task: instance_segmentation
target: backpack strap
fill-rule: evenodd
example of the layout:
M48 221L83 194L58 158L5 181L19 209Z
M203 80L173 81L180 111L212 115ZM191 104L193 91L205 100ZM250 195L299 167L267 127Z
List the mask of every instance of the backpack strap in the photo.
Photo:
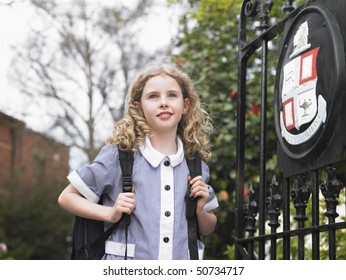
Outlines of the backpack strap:
M86 259L90 259L93 255L96 249L101 247L104 246L105 242L112 233L118 226L124 218L123 215L119 221L115 223L102 234L95 242L90 245L86 242L85 245L85 251ZM88 225L86 220L85 230L85 234L84 238L87 242L88 238Z
M133 166L134 156L132 151L123 151L119 149L119 159L122 172L123 186L123 192L132 192L132 178ZM128 228L131 222L130 217L130 215L125 215L123 214L122 218L123 218L125 226L125 255L124 259L127 260L127 246L128 232Z
M119 155L119 159L122 172L123 188L123 192L132 192L132 178L133 166L134 156L132 151L123 151L119 149L118 148Z
M132 151L123 151L118 148L119 155L119 159L122 172L122 184L123 182L122 191L125 192L132 192L132 175L134 156ZM125 234L126 244L125 255L125 259L127 259L127 239L128 227L130 223L130 215L122 215L121 219L115 223L102 234L94 243L90 245L86 244L86 248L85 252L88 258L94 250L100 246L103 246L105 242L112 233L124 219L125 226ZM87 230L86 226L85 234L87 235ZM87 236L86 237L85 241L87 240Z
M186 197L186 216L188 224L188 243L190 255L190 260L198 260L198 252L197 239L199 234L198 231L198 223L196 215L196 209L197 199L190 197L190 187L188 190ZM201 159L199 153L196 153L194 159L190 160L186 159L189 170L191 178L195 177L202 174L202 168Z

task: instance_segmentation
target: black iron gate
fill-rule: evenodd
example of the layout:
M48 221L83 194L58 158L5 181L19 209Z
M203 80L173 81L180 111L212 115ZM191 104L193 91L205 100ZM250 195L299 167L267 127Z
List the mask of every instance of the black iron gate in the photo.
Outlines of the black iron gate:
M346 10L346 0L314 0L306 1L299 5L292 0L281 1L259 0L243 0L240 16L239 37L237 134L236 222L235 259L322 259L321 252L327 250L329 259L345 258L346 238L346 219L340 219L338 212L345 211L345 197L339 195L344 192L345 171L344 150L346 142L346 75L345 64L346 20L344 14ZM249 61L254 54L259 54L261 67L260 103L260 126L258 138L258 151L259 157L258 176L259 180L250 186L245 186L248 180L246 151L247 147L247 130L246 123L250 121L247 116L247 98L250 91L247 87L247 78L251 72ZM268 124L274 124L277 141L277 151L278 165L276 174L271 178L267 178L267 150L273 147L267 147ZM278 52L275 85L268 83L268 55L271 50L271 40L280 39ZM255 37L247 42L248 24L251 18L257 20L258 30ZM282 17L272 25L270 16L273 5L282 5ZM269 87L274 88L274 104L268 104ZM268 118L266 113L274 109L274 118ZM243 189L248 189L246 197Z

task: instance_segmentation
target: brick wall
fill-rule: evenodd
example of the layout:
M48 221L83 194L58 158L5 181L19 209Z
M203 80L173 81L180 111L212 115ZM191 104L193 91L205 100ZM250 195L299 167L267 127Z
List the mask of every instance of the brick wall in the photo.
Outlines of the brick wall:
M16 176L20 183L27 185L33 184L42 178L52 178L65 179L68 172L69 152L69 147L55 141L46 136L28 129L25 127L25 123L0 112L0 188L4 187L5 182L12 177Z

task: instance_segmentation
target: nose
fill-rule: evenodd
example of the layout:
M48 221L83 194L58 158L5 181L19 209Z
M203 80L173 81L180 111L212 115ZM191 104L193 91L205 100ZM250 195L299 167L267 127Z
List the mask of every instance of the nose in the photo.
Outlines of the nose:
M166 108L168 106L167 102L166 97L161 97L160 100L160 108Z

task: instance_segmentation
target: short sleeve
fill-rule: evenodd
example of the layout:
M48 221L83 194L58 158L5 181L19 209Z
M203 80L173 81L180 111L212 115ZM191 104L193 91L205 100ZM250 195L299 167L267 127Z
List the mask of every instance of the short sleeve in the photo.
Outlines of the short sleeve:
M102 194L106 191L108 191L113 188L117 172L114 160L118 158L118 151L116 145L108 145L103 147L93 162L89 165L84 166L74 171L67 177L71 184L87 199L94 202L98 202Z
M204 207L205 212L206 211L210 211L215 209L219 207L219 204L217 198L213 189L208 183L210 178L210 174L208 165L204 162L202 160L202 175L204 179L204 180L208 186L209 196L209 198L207 202Z

